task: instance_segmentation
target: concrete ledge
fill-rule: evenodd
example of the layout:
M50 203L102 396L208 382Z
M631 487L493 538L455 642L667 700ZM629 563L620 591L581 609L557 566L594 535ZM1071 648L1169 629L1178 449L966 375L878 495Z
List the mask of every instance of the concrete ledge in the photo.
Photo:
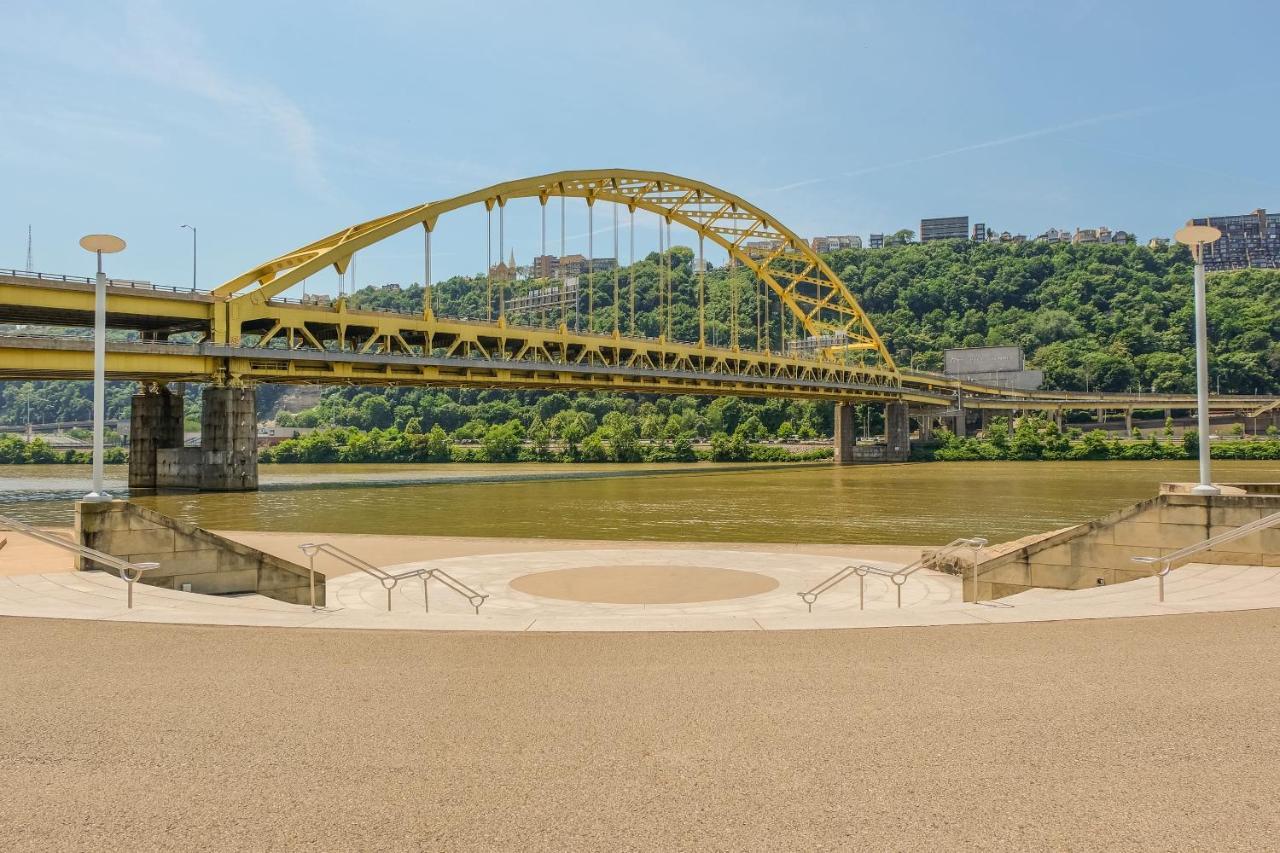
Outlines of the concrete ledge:
M146 574L142 581L149 585L179 590L188 583L192 592L211 594L256 593L284 602L296 604L310 604L310 577L308 569L152 510L119 499L108 503L77 503L75 521L77 540L88 547L134 562L157 562L161 567ZM316 573L316 605L325 603L325 580L323 574ZM89 568L79 563L77 569Z
M1072 590L1116 584L1150 576L1153 571L1133 561L1133 557L1166 555L1280 511L1280 484L1242 484L1223 488L1223 494L1214 497L1189 494L1191 484L1162 484L1160 495L1100 518L994 554L977 566L978 595L985 601L1032 589ZM1194 560L1224 565L1280 566L1280 528L1255 533L1197 555ZM965 601L973 601L973 582L964 585Z

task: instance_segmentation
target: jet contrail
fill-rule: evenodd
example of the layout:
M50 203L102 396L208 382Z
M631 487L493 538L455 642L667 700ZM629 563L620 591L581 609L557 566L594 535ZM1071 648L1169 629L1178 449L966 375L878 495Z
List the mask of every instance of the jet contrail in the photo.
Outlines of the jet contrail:
M782 192L816 184L835 178L857 177L901 167L918 164L969 152L1002 146L1115 120L1130 118L1156 111L1161 108L1147 107L1140 109L1104 114L1046 128L1039 129L951 149L923 156L836 174L829 176L804 180L766 190L766 192Z

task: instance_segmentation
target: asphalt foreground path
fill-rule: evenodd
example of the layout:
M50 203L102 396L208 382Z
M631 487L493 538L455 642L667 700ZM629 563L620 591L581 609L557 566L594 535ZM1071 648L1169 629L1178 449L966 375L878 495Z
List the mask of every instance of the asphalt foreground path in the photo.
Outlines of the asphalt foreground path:
M814 632L545 635L316 631L0 619L0 848L4 850L442 850L1259 849L1280 840L1280 713L1280 612L1260 612L1060 623Z

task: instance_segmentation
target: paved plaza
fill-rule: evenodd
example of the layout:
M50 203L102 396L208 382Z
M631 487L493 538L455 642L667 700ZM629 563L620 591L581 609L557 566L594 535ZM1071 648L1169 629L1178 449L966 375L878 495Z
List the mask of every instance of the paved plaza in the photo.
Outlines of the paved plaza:
M922 569L903 584L901 608L892 581L884 576L851 577L819 598L811 613L796 593L810 588L851 562L848 556L707 548L634 547L570 549L479 554L386 566L394 572L437 567L488 596L477 615L468 601L433 580L425 591L419 579L402 580L389 595L377 579L357 571L329 577L327 606L315 610L255 595L209 596L136 585L134 609L126 609L124 582L107 572L50 572L0 577L0 615L126 621L281 627L538 632L583 631L760 631L1005 623L1229 611L1280 607L1280 567L1191 564L1174 571L1167 580L1166 601L1158 603L1154 578L1076 591L1032 590L994 602L964 603L959 577ZM888 570L902 564L886 560L857 561ZM317 571L330 568L321 556ZM619 592L630 601L618 603Z
M0 617L0 645L23 652L1 656L0 717L0 847L7 851L118 850L880 850L1258 850L1273 847L1280 829L1273 793L1280 784L1280 733L1266 697L1280 695L1280 669L1275 666L1280 610L1148 618L869 630L672 633L521 633L288 630Z

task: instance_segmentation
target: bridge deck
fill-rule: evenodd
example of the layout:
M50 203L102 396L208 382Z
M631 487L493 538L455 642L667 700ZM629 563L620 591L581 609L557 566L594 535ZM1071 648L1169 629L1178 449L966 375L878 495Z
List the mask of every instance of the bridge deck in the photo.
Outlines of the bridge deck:
M929 373L864 366L856 363L705 346L694 343L579 332L468 319L353 310L342 299L332 304L312 304L281 298L237 301L140 282L113 280L108 283L108 327L134 334L108 344L108 374L114 378L150 381L243 381L324 384L404 384L600 390L820 398L838 400L899 400L921 406L952 408L960 398L966 408L1058 410L1076 408L1191 408L1195 395L1031 392L997 388ZM93 319L92 279L0 270L0 322L20 326L0 334L0 379L83 379L92 376L92 345L87 333ZM1212 397L1210 407L1216 411L1263 412L1277 405L1273 396ZM33 334L30 325L83 330L81 335Z

